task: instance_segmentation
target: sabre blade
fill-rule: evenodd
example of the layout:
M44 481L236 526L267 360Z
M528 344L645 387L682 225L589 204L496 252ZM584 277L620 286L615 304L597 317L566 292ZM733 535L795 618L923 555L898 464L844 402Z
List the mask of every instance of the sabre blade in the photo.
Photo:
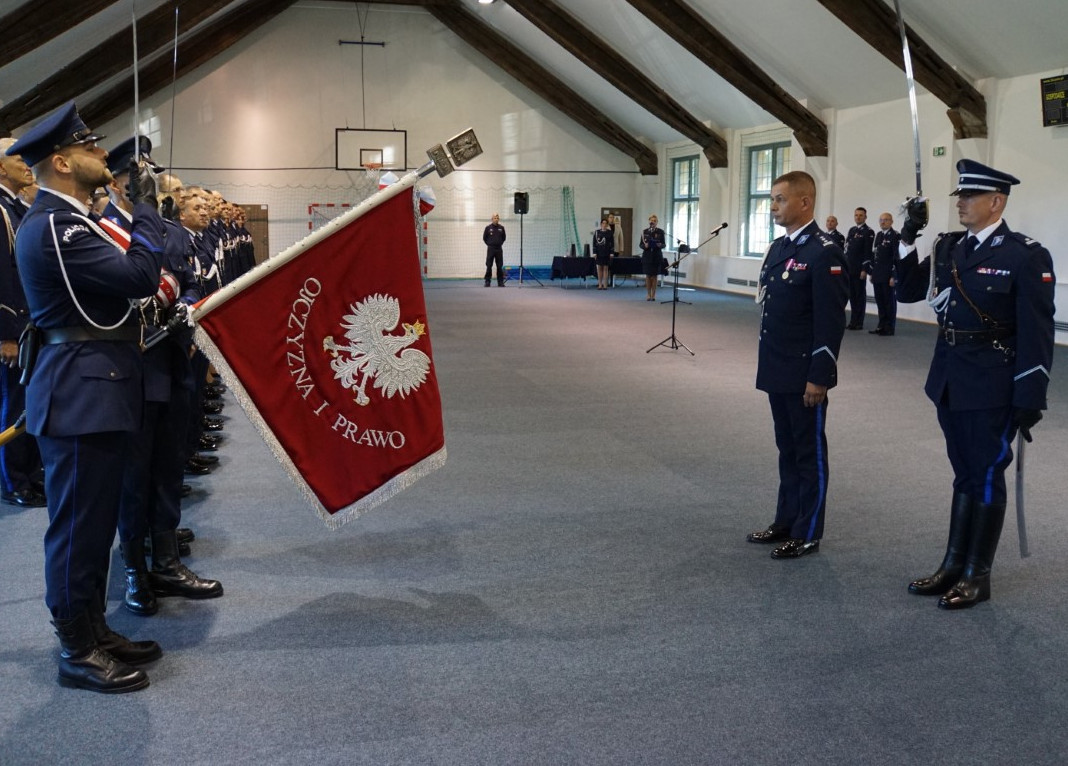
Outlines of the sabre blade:
M902 44L902 51L909 97L913 131L916 186L916 195L922 197L921 148L919 131L918 109L914 76L906 28L900 6L900 0L895 0L895 7Z

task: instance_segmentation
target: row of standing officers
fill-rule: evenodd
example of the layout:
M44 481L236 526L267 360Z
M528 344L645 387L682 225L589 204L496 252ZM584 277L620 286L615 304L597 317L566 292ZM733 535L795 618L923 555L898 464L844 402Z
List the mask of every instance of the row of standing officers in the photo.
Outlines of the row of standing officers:
M111 694L145 688L150 681L141 667L163 654L156 641L132 641L110 629L105 615L108 565L117 530L125 571L124 607L140 615L154 614L158 597L213 598L223 595L221 583L194 574L180 559L190 535L179 527L184 474L193 459L205 444L198 402L204 391L208 363L193 347L189 306L250 265L252 258L232 247L229 271L217 254L224 234L213 235L205 195L181 193L159 214L157 167L150 158L151 144L145 137L128 139L109 153L97 144L103 138L86 127L71 102L26 132L4 153L31 168L40 190L13 227L15 280L23 293L15 311L28 326L17 351L24 371L26 427L40 451L49 521L45 537L45 600L61 646L58 671L59 684ZM101 215L89 207L94 193L103 186L111 199ZM13 369L10 346L2 347L5 373Z
M1002 216L1016 177L972 160L960 160L955 191L958 220L965 230L936 236L928 259L919 259L916 242L927 222L926 200L909 200L900 235L888 236L891 221L882 221L883 238L872 250L890 255L884 276L890 274L899 301L916 302L926 298L937 315L937 338L925 390L935 407L953 474L948 544L942 563L934 573L909 583L910 594L937 596L940 609L966 609L990 598L990 573L1006 510L1005 472L1013 458L1012 444L1018 433L1028 441L1044 410L1054 347L1054 274L1051 254L1039 243L1009 228ZM795 559L818 552L823 532L830 472L825 429L829 390L837 384L838 356L846 325L845 308L860 276L872 266L847 262L850 245L819 230L814 220L816 185L809 173L791 172L774 180L771 195L771 216L788 233L771 243L760 273L757 301L762 305L756 386L768 394L779 455L779 490L772 524L747 536L749 543L773 544L772 558ZM868 240L861 212L849 241ZM851 325L861 321L863 304L855 305ZM883 327L893 328L893 317L880 311Z

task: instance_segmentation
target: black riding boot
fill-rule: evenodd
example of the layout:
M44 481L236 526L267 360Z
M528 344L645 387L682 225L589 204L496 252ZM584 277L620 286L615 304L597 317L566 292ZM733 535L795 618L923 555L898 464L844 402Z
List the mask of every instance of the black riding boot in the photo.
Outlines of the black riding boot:
M911 582L908 587L910 593L918 595L943 595L959 580L964 569L968 551L970 529L973 502L971 496L960 492L955 492L952 499L949 537L943 562L933 575Z
M970 544L966 563L961 579L938 602L939 608L951 610L969 608L990 598L990 572L1002 529L1006 508L1005 504L987 504L976 502L974 508Z
M132 641L111 629L108 625L104 613L98 610L92 609L88 613L89 618L98 646L116 659L129 665L140 665L156 660L162 656L162 651L158 643L150 640L142 641Z
M70 619L56 619L53 624L62 647L60 655L57 681L62 687L81 688L102 693L124 693L146 688L150 681L144 672L118 660L99 646L88 613L83 612Z
M146 616L154 614L158 611L158 602L150 586L143 539L137 538L132 540L120 543L120 550L123 558L126 583L125 587L124 606L130 611L136 614Z
M193 599L215 598L223 595L223 587L218 581L200 578L181 562L178 551L178 544L175 530L152 531L152 568L149 574L149 581L152 589L157 597L177 596Z

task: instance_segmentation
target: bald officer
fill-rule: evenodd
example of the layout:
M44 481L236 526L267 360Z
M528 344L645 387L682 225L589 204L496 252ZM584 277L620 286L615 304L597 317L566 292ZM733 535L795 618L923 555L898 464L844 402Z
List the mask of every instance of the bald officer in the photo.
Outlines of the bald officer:
M108 562L115 534L124 469L132 434L141 427L143 404L141 329L134 303L157 292L165 234L156 208L151 177L137 178L130 246L125 252L99 225L87 206L93 191L111 181L99 135L88 129L71 101L30 130L7 152L20 155L33 169L41 189L19 228L15 251L33 323L38 327L40 348L27 388L27 430L38 438L45 469L49 522L45 535L45 600L62 647L58 673L59 684L113 694L147 687L148 676L135 666L160 657L160 646L153 641L131 642L108 628L103 612Z
M771 213L775 223L786 228L786 235L772 242L760 273L758 299L762 306L756 387L767 393L773 417L778 459L779 488L775 518L769 527L746 536L750 543L780 544L771 551L772 558L792 559L818 552L823 531L829 468L825 427L828 390L837 384L837 360L845 326L845 306L849 293L849 277L843 250L820 230L814 220L816 189L812 176L797 170L775 179L771 191Z
M1030 442L1030 429L1043 417L1054 344L1054 275L1051 254L1037 242L1010 229L1002 217L1011 187L1020 183L1015 177L971 160L961 160L957 165L959 180L956 190L958 219L966 230L938 236L933 247L936 294L930 299L938 320L938 334L925 390L935 405L954 475L948 546L942 564L933 575L911 582L909 590L912 594L939 596L939 608L966 609L990 598L990 573L1006 510L1005 472L1012 459L1011 445L1018 431ZM929 259L917 264L915 238L926 221L924 204L911 206L901 232L899 301L916 302L926 295L929 282Z

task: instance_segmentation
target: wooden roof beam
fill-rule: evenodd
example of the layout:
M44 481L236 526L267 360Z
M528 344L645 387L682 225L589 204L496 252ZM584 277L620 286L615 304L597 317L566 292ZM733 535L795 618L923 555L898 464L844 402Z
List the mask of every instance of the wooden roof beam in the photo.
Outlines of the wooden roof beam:
M642 175L656 175L658 170L657 155L651 149L627 132L558 78L515 46L502 35L455 2L445 3L439 1L425 3L427 10L454 33L504 71L590 132L634 159Z
M504 0L511 6L574 56L652 114L702 147L704 153L711 167L726 167L728 162L727 142L686 110L666 92L577 19L568 13L552 0Z
M906 23L906 30L915 81L929 91L949 107L948 116L954 127L955 138L985 138L988 134L986 102L981 93L939 56ZM819 2L870 45L904 71L904 59L896 13L882 0L819 0Z
M627 0L630 4L642 13L667 34L752 101L791 128L799 144L807 156L828 156L828 130L822 120L791 96L702 16L680 0Z
M0 19L0 29L5 31L0 38L0 68L66 32L116 2L116 0L81 0L74 2L67 0L29 0Z
M173 77L181 77L209 61L288 8L296 0L249 0L179 43L178 65L176 75L173 68L173 58L169 55L159 55L139 69L140 96L144 98L171 85ZM79 105L79 113L88 125L98 125L117 117L132 108L133 74L87 103Z
M64 66L51 76L0 108L0 136L7 135L17 127L32 122L80 94L88 91L132 66L132 23L78 58ZM146 59L164 47L173 44L175 13L171 5L165 3L138 21L138 48ZM178 36L186 34L198 24L230 4L233 0L205 0L198 3L186 3L178 16Z

